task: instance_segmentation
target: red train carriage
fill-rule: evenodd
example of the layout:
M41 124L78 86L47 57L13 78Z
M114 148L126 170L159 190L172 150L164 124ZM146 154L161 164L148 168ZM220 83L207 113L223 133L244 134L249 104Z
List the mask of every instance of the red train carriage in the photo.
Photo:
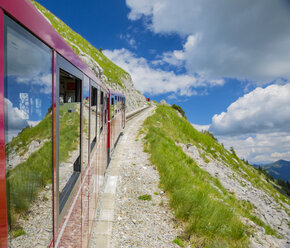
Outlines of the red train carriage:
M125 124L125 95L110 90L95 76L28 0L0 0L0 154L0 247L87 247L97 204L99 191L112 150Z
M120 137L121 131L124 128L125 124L125 99L124 95L110 89L109 92L110 105L109 114L109 126L108 147L108 156L110 156L114 149L119 137Z

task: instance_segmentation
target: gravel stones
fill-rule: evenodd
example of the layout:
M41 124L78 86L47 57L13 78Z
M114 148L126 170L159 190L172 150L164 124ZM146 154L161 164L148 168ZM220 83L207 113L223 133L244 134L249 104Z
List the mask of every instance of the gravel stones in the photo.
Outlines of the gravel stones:
M158 187L159 179L159 173L149 164L148 155L143 152L143 145L141 140L135 141L135 135L131 135L127 142L127 146L124 152L128 156L126 161L122 162L120 180L117 190L116 201L115 220L113 228L113 232L112 247L179 247L172 242L176 236L178 236L180 230L173 228L176 224L172 214L168 206L168 202L167 197L162 193ZM140 200L137 198L143 195L150 195L153 200ZM158 193L157 196L154 192Z
M168 205L168 200L165 194L158 188L159 180L159 175L157 170L149 163L149 155L143 152L143 145L141 137L136 139L139 128L147 116L153 112L152 108L145 110L145 111L127 123L127 127L124 135L121 139L115 152L114 156L117 156L120 166L119 179L115 199L115 209L112 234L110 247L121 248L130 247L147 248L152 247L161 248L180 247L172 242L180 233L181 229L175 228L177 225L171 212ZM137 198L143 195L150 195L153 200L141 200Z

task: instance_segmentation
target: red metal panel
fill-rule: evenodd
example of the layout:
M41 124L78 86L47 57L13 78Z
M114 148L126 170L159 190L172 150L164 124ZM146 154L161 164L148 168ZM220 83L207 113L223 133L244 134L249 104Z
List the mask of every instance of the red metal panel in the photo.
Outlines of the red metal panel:
M55 246L61 248L61 247L66 248L71 248L75 247L77 248L82 247L81 241L82 243L81 235L82 237L81 229L82 223L81 216L82 218L81 207L82 204L81 199L81 189L82 185L80 184L76 191L75 195L71 203L65 216L64 217L59 229L58 237L55 243Z
M3 248L8 246L8 241L7 210L6 187L6 183L5 176L6 172L5 159L5 134L4 111L4 34L3 30L4 26L4 21L3 12L4 11L0 10L0 247Z
M110 150L110 142L111 132L110 134L111 130L111 116L110 112L111 102L111 93L108 94L108 100L109 98L108 103L108 130L107 145L107 149Z
M57 193L57 188L56 167L56 103L57 99L56 96L57 66L57 54L55 50L53 50L53 65L52 69L53 73L52 82L52 100L53 104L52 113L52 123L53 147L53 183L53 233L53 247L54 245L54 241L56 240L57 230L57 217L58 213L57 208L57 201L56 197Z
M86 173L82 173L84 177L83 179L82 196L82 247L84 248L88 247L88 243L89 231L88 226L89 228L89 195L88 184L89 186L88 174ZM86 169L86 171L89 166L89 164Z
M96 82L101 85L107 89L95 75L82 61L65 41L42 15L33 5L29 0L1 0L0 7L4 9L7 13L17 20L24 26L45 43L49 46L54 49L82 71L84 73Z

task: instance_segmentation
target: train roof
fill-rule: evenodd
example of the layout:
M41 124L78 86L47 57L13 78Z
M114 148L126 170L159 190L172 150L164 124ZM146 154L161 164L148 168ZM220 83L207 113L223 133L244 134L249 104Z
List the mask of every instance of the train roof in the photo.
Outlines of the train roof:
M109 90L110 94L117 95L125 97L126 96L122 93L109 88Z
M86 75L104 88L109 89L102 82L91 70L79 57L60 35L42 15L32 3L28 0L1 0L0 7L9 15L13 18L20 23L41 40L58 53L79 69Z

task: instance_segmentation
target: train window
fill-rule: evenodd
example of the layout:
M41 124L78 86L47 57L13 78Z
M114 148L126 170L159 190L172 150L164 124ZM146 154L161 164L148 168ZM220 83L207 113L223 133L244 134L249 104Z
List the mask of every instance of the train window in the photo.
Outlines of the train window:
M108 106L109 100L107 95L105 95L105 100L106 98L105 105L105 123L107 123L107 121L108 115L107 117L108 113Z
M104 99L104 95L103 91L101 91L100 104L100 109L101 107L100 114L100 131L101 133L103 129L104 115L104 102L103 97Z
M96 131L97 133L97 137L99 137L100 133L100 127L101 115L100 117L101 111L100 98L101 94L100 90L98 90L97 99L98 99L97 104L97 127Z
M81 80L70 73L69 73L61 69L59 71L59 95L58 118L58 148L59 152L58 163L59 164L58 171L58 186L60 195L59 196L59 211L61 212L71 194L71 192L75 184L79 177L81 169L81 150L81 114Z
M98 89L93 86L91 86L91 94L90 117L90 151L92 151L96 143L96 139L97 121L97 101Z
M83 96L83 104L82 113L83 117L82 121L83 133L83 139L82 137L83 143L83 168L85 168L87 166L89 157L89 120L90 102L89 89L90 87L89 82L89 78L86 76L84 76Z
M39 40L7 16L5 16L4 35L4 81L5 151L8 219L9 231L9 247L21 247L32 245L26 241L27 237L33 237L42 240L44 246L48 247L52 239L52 146L52 50ZM17 237L16 233L23 233L25 229L26 235ZM41 206L41 216L39 216L39 206ZM35 217L40 218L39 222ZM38 230L44 230L42 233ZM28 227L24 229L21 227Z
M111 99L110 114L112 120L114 117L114 107L115 109L114 97L112 97Z
M101 89L101 95L100 104L103 105L104 103L104 93Z

